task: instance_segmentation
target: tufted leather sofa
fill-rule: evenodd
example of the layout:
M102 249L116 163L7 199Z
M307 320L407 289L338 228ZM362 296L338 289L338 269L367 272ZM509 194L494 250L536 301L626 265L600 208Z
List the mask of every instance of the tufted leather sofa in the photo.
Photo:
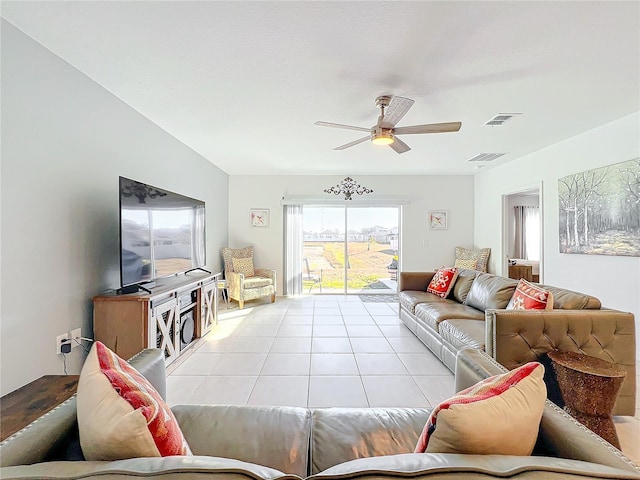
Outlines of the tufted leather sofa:
M506 368L511 369L531 361L540 361L544 364L550 365L546 353L555 349L562 351L577 351L618 364L626 370L626 376L614 409L616 415L634 415L636 398L635 328L634 314L603 308L598 299L592 296L551 286L543 286L554 294L554 310L505 310L518 282L509 278L462 269L448 298L444 299L425 291L435 272L400 272L399 284L400 318L427 347L450 369L454 371L457 351L469 347L483 350Z
M93 478L97 480L138 478L190 480L210 478L220 480L343 480L460 479L512 478L524 480L534 478L575 480L582 479L640 479L640 469L620 452L549 402L545 406L534 456L482 455L411 453L430 412L428 408L316 408L216 405L181 405L172 409L195 457L136 458L114 461L84 461L78 446L75 401L73 397L0 444L0 479L64 479ZM468 349L460 352L456 374L456 389L461 390L487 377L506 370L479 350ZM164 357L159 349L144 350L130 361L164 396L165 388Z

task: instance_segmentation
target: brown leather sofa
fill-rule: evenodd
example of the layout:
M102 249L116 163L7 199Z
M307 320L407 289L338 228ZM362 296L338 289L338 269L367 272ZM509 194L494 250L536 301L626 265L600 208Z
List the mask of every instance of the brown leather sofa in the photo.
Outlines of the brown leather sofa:
M412 453L430 411L425 408L331 408L310 410L306 408L214 405L182 405L172 409L195 456L190 457L138 458L114 461L84 461L78 446L75 401L73 397L0 444L0 479L54 479L71 478L122 479L126 478L248 480L341 480L361 478L365 480L436 479L538 478L575 480L582 479L640 479L640 469L619 451L548 402L543 413L537 445L532 456L482 455ZM456 371L456 386L459 390L506 370L481 351L470 349L460 352ZM129 362L151 381L161 394L165 393L164 359L160 350L145 350Z
M469 347L483 350L505 367L512 369L531 361L540 361L547 365L546 353L552 350L577 351L618 364L625 369L626 375L614 409L616 415L634 415L636 398L635 326L633 314L601 307L600 301L592 296L551 286L543 286L553 293L554 303L553 310L505 310L518 282L509 278L462 269L448 298L444 299L425 291L435 272L401 272L399 280L400 319L450 370L455 371L456 354L460 349Z

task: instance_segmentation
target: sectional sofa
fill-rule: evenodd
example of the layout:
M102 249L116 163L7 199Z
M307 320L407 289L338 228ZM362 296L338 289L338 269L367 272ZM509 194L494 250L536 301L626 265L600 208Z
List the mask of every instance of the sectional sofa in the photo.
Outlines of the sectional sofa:
M399 279L399 317L413 333L450 369L454 372L457 352L469 347L483 350L506 368L512 369L531 361L539 361L548 366L547 352L557 349L561 351L577 351L618 364L625 369L626 375L614 408L614 415L634 415L636 398L635 329L633 314L601 307L600 301L593 296L551 286L543 286L553 294L553 310L506 310L518 282L513 279L461 268L448 298L442 298L426 291L436 272L401 272Z
M0 479L57 479L68 478L125 479L129 478L247 480L326 480L475 479L498 478L528 479L535 478L576 480L581 479L640 479L640 469L619 451L585 428L548 401L545 405L534 455L530 456L412 453L430 412L428 408L343 408L311 409L292 407L209 405L182 405L172 409L195 456L139 458L113 461L84 461L79 445L76 418L76 399L72 398L0 444ZM506 370L479 350L467 349L460 353L456 370L456 389L461 390L485 378ZM144 350L130 361L164 396L166 391L164 359L160 350Z

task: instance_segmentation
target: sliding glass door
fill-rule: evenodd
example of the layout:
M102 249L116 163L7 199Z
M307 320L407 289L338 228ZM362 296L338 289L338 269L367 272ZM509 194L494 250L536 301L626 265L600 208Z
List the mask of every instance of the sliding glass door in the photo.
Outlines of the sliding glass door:
M332 206L311 205L303 207L302 288L304 293L318 294L323 293L395 293L397 289L397 271L399 259L399 227L400 209L397 205L392 207Z

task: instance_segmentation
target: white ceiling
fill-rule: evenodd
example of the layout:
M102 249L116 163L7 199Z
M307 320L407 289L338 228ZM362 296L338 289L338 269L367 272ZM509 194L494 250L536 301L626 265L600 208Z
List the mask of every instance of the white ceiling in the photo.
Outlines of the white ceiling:
M19 2L2 1L3 17L229 174L472 174L478 170L468 159L480 153L508 152L490 165L500 164L640 110L640 1L573 2L484 2L474 1L368 2L121 1ZM373 100L382 93L414 98L416 103L399 125L462 121L462 129L457 133L402 136L413 150L402 155L367 142L341 152L332 148L363 136L361 132L314 127L316 119L367 127L374 125L378 113ZM524 114L497 128L482 125L496 114L518 112Z

